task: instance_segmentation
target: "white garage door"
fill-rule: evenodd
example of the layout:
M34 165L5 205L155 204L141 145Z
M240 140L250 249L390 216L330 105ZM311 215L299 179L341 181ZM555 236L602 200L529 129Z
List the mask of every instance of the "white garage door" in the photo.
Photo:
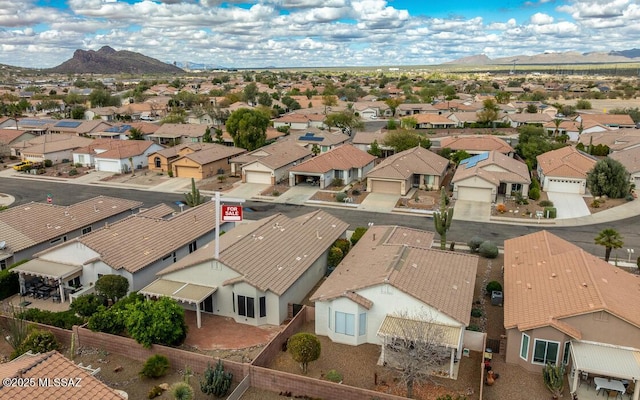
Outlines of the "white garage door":
M375 193L397 194L400 195L401 193L401 182L395 181L391 181L371 180L372 186L371 191Z
M99 171L107 172L120 173L121 171L121 167L119 161L115 160L102 160L96 159L96 170Z
M460 200L474 201L483 202L492 202L492 190L489 188L460 187L458 188L458 194L457 198Z
M245 174L246 183L272 184L271 183L271 175L269 172L257 171L245 171L246 176Z
M549 192L574 193L578 194L581 193L581 181L576 180L564 179L551 179L550 177L547 190Z

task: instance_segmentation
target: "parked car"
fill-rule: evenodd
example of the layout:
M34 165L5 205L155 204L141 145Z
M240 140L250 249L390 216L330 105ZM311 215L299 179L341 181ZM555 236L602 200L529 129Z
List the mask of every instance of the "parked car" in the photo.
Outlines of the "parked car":
M33 167L33 162L26 160L28 161L23 161L13 166L13 169L17 171L23 171L34 168Z

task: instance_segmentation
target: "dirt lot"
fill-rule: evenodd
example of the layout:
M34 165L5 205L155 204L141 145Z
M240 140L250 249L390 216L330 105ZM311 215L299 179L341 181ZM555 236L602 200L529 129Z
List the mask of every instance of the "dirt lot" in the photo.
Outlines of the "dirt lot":
M361 204L364 200L369 194L366 190L366 185L359 182L354 182L345 192L344 188L338 187L329 186L323 190L319 190L309 199L312 200L330 202L337 202L336 197L337 193L344 192L348 195L346 196L351 198L353 204Z

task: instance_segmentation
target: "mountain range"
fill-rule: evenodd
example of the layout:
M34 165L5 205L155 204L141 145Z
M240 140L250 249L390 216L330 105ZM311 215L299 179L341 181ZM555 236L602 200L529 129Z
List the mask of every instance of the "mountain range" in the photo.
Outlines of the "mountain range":
M97 51L89 50L87 51L78 49L74 53L72 58L53 68L45 71L52 73L70 74L83 73L108 74L128 73L133 74L181 74L185 72L182 69L175 66L144 55L140 53L128 51L117 51L108 46L104 46Z
M484 54L469 56L441 64L444 65L510 65L514 63L528 65L579 64L627 63L636 62L640 62L640 49L635 48L630 50L603 52L592 52L588 53L570 52L546 52L542 54L532 55L521 55L491 59Z

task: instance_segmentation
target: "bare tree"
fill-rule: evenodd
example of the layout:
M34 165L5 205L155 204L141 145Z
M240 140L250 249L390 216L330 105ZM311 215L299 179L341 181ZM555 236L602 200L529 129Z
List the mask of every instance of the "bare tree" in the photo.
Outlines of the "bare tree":
M401 383L407 387L407 397L412 398L414 385L427 381L431 375L440 370L446 365L451 356L451 349L447 349L445 338L447 330L452 328L436 322L431 316L426 313L412 314L408 312L399 312L392 316L387 316L385 322L389 322L389 329L385 329L385 323L379 333L383 340L382 356L386 365L397 369Z

